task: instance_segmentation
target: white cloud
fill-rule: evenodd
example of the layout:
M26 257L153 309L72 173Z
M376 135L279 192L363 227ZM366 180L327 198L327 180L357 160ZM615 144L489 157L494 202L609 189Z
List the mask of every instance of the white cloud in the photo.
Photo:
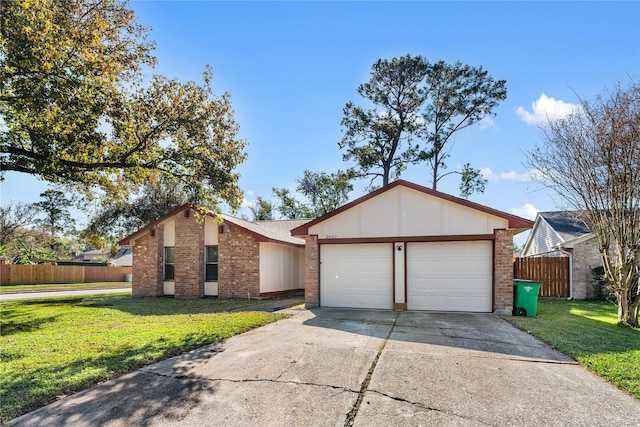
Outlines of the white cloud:
M513 214L527 219L534 220L536 216L539 211L532 203L527 203L521 207L513 207L509 209L509 212Z
M490 128L495 130L498 131L500 130L495 124L492 118L490 117L485 117L478 122L478 126L483 130Z
M518 173L514 171L495 173L489 168L480 168L480 172L482 176L486 179L490 181L502 181L529 182L533 181L533 177L537 174L536 170L527 171L523 173Z
M244 197L241 206L241 208L248 208L254 205L255 203L255 201L250 201L245 198Z
M532 102L532 112L527 111L524 107L521 106L516 109L516 113L526 124L533 126L542 126L547 124L549 120L555 120L566 116L570 114L575 110L580 108L579 104L566 103L561 100L557 100L542 93L538 100Z

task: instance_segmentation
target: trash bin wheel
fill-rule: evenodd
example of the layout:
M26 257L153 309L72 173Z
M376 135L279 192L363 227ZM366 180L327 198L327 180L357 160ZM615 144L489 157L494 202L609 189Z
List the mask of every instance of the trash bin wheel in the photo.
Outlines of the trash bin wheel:
M521 307L515 307L513 311L513 316L526 316L527 314L527 312L525 308Z

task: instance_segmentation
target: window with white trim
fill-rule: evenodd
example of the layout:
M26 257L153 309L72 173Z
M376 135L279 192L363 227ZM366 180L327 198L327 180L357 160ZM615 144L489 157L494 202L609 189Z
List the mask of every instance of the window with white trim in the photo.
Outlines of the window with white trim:
M164 247L164 281L173 281L175 272L175 247Z
M205 281L209 282L214 281L218 281L218 245L214 246L205 246Z

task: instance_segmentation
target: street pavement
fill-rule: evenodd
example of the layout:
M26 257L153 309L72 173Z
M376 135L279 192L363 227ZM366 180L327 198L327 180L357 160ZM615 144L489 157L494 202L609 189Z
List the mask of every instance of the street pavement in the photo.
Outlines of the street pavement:
M596 376L569 358L492 314L468 314L336 309L323 308L308 310L296 307L286 310L292 317L155 364L61 400L10 422L8 426L365 426L637 426L640 402Z

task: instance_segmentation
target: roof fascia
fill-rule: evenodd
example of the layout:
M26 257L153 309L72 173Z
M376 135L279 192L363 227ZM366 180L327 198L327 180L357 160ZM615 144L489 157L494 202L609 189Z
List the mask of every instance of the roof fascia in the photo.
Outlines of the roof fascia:
M319 217L303 225L292 230L291 233L294 236L303 236L308 234L309 228L369 200L396 187L401 186L432 196L479 211L505 219L509 222L508 228L522 231L533 228L534 222L523 218L500 211L463 199L433 190L426 187L403 180L397 180L375 191L365 195L333 211Z

